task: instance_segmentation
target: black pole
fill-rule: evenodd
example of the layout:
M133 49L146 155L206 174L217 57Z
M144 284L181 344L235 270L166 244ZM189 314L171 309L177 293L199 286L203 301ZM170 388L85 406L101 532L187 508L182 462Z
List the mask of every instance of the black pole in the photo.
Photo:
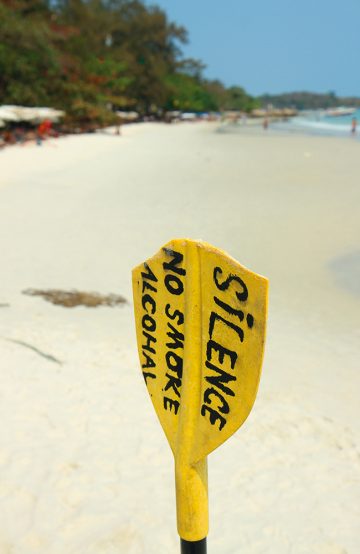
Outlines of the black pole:
M187 541L181 538L181 554L206 554L207 550L206 543L206 536L204 539L197 541Z

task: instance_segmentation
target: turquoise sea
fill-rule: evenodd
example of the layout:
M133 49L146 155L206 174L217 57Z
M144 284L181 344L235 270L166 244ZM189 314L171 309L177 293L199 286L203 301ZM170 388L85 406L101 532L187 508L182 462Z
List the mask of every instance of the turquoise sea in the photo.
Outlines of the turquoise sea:
M360 109L350 115L340 116L330 116L325 113L320 111L306 112L301 113L296 117L284 122L273 123L271 126L274 130L279 130L291 132L300 132L308 134L312 134L326 136L339 136L346 137L351 136L351 122L355 116L358 122L357 134L357 138L360 139Z

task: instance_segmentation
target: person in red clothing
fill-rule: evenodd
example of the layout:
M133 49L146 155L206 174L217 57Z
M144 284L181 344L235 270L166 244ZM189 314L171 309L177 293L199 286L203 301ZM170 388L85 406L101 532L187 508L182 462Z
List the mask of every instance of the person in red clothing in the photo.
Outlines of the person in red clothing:
M44 138L50 134L52 123L50 120L46 119L42 122L41 122L37 129L37 134L36 132L37 138L37 145L41 145Z

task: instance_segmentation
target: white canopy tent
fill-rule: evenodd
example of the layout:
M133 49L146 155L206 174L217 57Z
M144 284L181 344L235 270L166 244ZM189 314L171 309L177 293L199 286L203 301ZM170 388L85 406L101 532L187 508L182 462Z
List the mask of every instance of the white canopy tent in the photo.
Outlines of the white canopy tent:
M55 123L59 121L65 115L64 111L46 107L28 107L12 105L4 105L0 107L0 126L4 126L8 123L15 122L27 122L35 124L38 124L45 120L49 120Z

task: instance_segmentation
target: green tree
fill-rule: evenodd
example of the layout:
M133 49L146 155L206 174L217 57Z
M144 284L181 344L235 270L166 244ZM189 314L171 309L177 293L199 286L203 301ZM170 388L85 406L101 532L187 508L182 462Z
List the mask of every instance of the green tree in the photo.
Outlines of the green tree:
M111 34L112 40L112 47L124 61L132 79L127 91L131 98L136 99L136 107L140 112L148 114L155 111L164 106L168 98L167 83L167 77L175 72L178 58L180 55L179 44L185 43L187 39L187 34L185 29L169 22L165 13L156 6L147 7L141 2L137 0L126 2L112 2L112 8L114 12L114 27Z
M116 117L109 108L113 106L122 106L128 102L125 94L126 88L131 79L126 73L126 66L112 46L111 36L112 22L111 14L105 4L99 0L66 0L57 3L55 12L56 40L57 47L61 53L62 75L62 87L61 92L65 109L71 118L83 124L87 124L92 121L107 124L116 121Z
M221 81L217 80L206 80L202 83L205 89L210 95L213 99L213 101L216 106L216 111L222 111L225 109L227 100L227 90Z
M237 86L233 86L228 88L226 92L226 97L225 101L224 108L228 110L234 110L238 111L249 112L258 106L257 102L254 98L247 94L245 90L241 87Z
M169 91L166 105L166 109L171 110L176 110L198 112L204 112L217 110L217 104L215 99L202 83L197 79L188 75L180 73L175 73L167 77L166 83Z
M48 25L36 15L36 20L30 17L24 18L20 9L14 9L0 2L0 95L3 103L9 103L31 105L36 105L56 102L55 91L60 69L60 61L58 53L52 42L52 33ZM28 23L31 18L33 24Z

